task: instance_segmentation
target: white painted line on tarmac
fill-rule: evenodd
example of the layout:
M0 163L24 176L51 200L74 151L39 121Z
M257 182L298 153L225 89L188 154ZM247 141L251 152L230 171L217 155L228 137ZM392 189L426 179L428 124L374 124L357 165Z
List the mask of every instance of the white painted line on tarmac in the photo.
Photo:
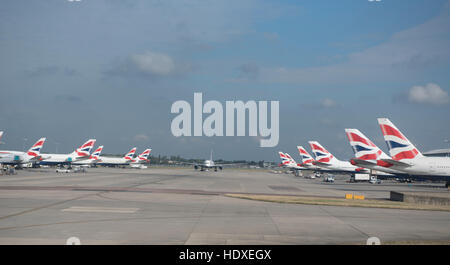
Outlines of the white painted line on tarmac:
M134 213L140 209L138 208L123 208L103 207L90 207L76 206L72 206L72 207L64 209L61 211L68 212L90 212L109 213Z

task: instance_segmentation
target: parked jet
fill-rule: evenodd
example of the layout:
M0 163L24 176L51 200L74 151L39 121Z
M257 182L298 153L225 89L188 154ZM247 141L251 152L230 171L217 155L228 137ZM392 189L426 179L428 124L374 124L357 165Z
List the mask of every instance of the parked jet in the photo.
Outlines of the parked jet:
M448 187L450 183L450 157L429 157L423 156L419 150L411 143L389 119L385 118L379 118L378 121L389 150L392 159L381 159L381 161L385 162L384 167L404 172L409 174L416 175L428 176L434 179L444 179L447 181L446 186Z
M114 157L100 156L95 163L95 164L105 166L124 166L129 165L131 161L132 162L134 155L136 151L136 147L134 147L123 157Z
M40 138L27 152L17 151L12 151L4 150L0 151L0 164L18 165L21 166L25 164L38 162L42 158L40 154L40 150L41 150L45 142L46 138Z
M329 171L325 168L322 168L313 164L315 161L313 157L309 154L303 146L297 146L297 148L302 159L302 161L301 166L315 171L320 171L324 170L325 171Z
M389 176L393 176L392 174L399 176L402 175L406 175L405 173L400 171L389 168L382 166L387 164L380 159L392 159L386 154L378 147L367 137L361 132L357 129L345 129L346 134L348 138L350 144L355 154L355 158L350 159L350 163L353 165L358 166L377 171L385 172L386 173L391 173L385 175Z
M309 144L315 156L315 161L312 163L317 166L332 170L333 171L347 173L368 173L367 169L354 166L350 162L346 161L342 161L338 159L325 149L319 142L315 141L308 141Z
M95 139L90 139L70 154L44 154L42 155L44 159L44 160L39 162L40 165L57 165L70 164L74 162L82 160L86 160L90 158L90 152L94 145L96 141Z
M284 153L280 151L279 150L279 155L282 162L279 166L294 170L300 170L305 169L307 168L302 168L299 163L296 162L288 153Z
M148 157L150 154L152 149L146 149L146 150L135 158L131 160L130 165L135 166L141 164L148 163L150 160L149 161Z
M88 159L72 162L73 165L90 166L97 163L98 160L99 162L101 151L102 153L103 146L99 146L90 156Z

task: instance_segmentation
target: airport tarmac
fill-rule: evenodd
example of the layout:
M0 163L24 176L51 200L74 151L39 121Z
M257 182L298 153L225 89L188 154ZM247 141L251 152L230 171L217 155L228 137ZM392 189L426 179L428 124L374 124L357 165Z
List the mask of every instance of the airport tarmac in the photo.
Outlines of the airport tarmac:
M227 169L217 172L201 172L188 168L155 168L147 169L91 168L85 173L57 173L52 169L30 169L18 171L17 175L0 175L0 244L65 244L69 237L78 237L82 244L364 244L369 237L378 237L382 242L450 243L450 211L429 211L291 204L257 201L226 197L226 193L237 193L345 197L346 192L377 199L388 199L390 191L416 191L445 192L444 184L417 183L409 184L385 181L380 184L358 183L346 183L349 177L337 175L335 183L325 183L320 179L307 179L289 174L275 174L267 170Z

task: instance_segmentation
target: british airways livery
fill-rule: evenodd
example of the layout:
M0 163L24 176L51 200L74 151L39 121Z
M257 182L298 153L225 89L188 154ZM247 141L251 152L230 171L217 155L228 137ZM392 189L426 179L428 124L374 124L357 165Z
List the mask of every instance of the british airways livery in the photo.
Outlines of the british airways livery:
M433 177L436 179L444 179L447 181L446 185L448 188L450 181L450 157L427 157L422 154L400 131L388 118L379 118L378 121L383 135L388 147L392 159L381 159L381 161L385 162L384 167L397 170L414 175L420 175Z

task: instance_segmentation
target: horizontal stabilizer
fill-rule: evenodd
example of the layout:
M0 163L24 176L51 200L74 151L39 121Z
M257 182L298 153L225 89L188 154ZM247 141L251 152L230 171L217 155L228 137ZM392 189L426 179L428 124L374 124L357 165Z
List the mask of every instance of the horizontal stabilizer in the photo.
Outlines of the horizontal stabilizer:
M390 159L381 159L381 161L397 166L402 167L410 167L411 165L407 163L401 162L396 160Z
M376 165L376 163L365 160L354 158L350 160L351 164L361 166L371 166Z
M327 167L331 166L331 164L322 162L314 161L316 162L313 162L314 165Z

